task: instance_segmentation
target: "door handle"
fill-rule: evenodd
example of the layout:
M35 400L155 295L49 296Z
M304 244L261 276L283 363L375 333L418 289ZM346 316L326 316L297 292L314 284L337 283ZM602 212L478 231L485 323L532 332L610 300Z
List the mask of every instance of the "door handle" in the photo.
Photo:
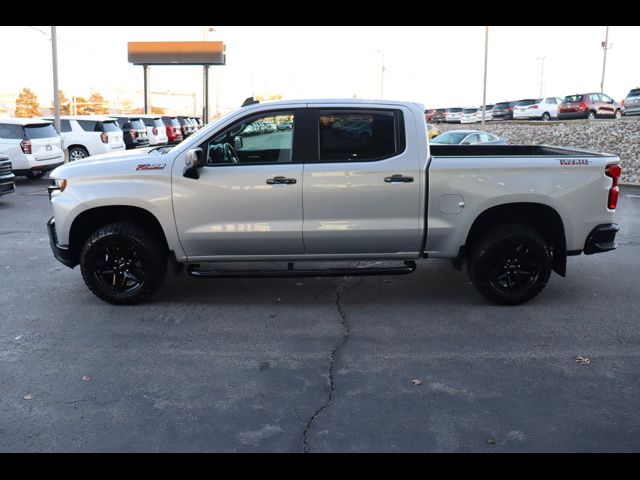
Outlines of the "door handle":
M288 185L297 183L297 180L294 178L286 178L282 176L277 176L273 178L271 178L266 180L266 183L270 185L279 184L286 184Z
M410 183L414 181L414 178L409 176L404 176L400 174L395 174L387 178L386 176L384 179L385 183Z

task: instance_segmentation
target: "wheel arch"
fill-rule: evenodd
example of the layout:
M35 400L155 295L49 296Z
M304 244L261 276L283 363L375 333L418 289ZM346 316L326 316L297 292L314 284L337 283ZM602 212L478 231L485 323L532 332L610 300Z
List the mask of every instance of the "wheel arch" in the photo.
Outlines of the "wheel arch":
M167 239L161 224L154 214L143 208L127 205L111 205L90 208L82 212L75 217L71 225L69 235L69 250L71 258L76 264L79 263L80 252L87 238L97 229L104 225L118 221L130 221L142 226L150 231L155 237L159 239L164 250L169 254L169 249Z
M461 248L459 258L465 258L474 244L483 233L501 223L517 223L529 226L538 232L550 243L553 255L552 267L555 272L562 276L566 276L566 259L567 255L565 229L561 215L552 207L544 204L532 202L519 202L497 205L484 210L474 221L467 234L464 244Z

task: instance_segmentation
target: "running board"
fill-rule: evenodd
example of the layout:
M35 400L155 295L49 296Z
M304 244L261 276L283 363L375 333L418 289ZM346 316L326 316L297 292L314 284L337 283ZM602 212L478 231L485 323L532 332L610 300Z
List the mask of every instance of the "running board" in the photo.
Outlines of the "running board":
M198 278L266 278L289 277L336 277L394 275L410 274L416 270L416 265L414 261L405 261L403 266L389 267L339 268L335 268L312 270L314 269L294 270L293 263L289 263L289 269L285 270L198 270L197 265L188 265L187 272L190 276Z

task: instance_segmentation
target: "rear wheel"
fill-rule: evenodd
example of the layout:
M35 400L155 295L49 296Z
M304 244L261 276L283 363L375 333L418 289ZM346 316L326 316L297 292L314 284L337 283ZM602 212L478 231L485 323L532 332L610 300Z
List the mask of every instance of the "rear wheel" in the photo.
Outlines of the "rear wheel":
M80 264L82 275L86 285L96 296L110 303L122 305L130 305L140 303L145 300L159 288L165 276L167 263L167 256L163 247L149 232L135 224L128 222L116 222L101 227L92 234L85 243L80 256Z
M595 111L589 111L587 115L587 119L592 120L596 118L596 114Z
M534 230L526 226L518 224L507 224L488 231L480 237L473 248L469 262L469 271L471 279L480 293L492 302L505 305L514 305L526 302L538 295L547 284L551 271L551 255L549 246L542 236Z
M621 109L620 111L619 109L615 111L615 119L617 120L621 119L622 115Z
M78 160L89 156L88 152L85 148L81 147L72 147L69 151L69 160L70 162Z
M550 119L550 114L548 112L544 112L542 116L542 120L545 121L549 121Z

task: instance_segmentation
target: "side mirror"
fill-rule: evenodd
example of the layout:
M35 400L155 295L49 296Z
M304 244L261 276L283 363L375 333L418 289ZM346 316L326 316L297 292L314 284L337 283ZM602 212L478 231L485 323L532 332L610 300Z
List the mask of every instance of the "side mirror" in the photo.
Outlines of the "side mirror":
M204 165L204 158L203 150L199 148L187 150L185 157L185 169L182 175L187 178L198 179L199 175L198 169Z
M241 150L243 147L243 138L239 136L235 136L237 137L234 137L234 150Z

